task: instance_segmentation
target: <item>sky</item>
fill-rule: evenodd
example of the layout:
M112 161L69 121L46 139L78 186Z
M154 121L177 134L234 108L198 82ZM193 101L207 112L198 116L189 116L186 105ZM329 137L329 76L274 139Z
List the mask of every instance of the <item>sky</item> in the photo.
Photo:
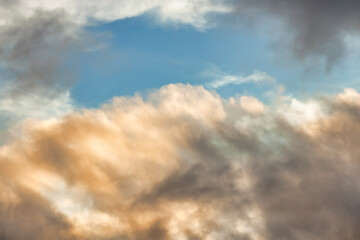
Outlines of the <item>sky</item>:
M0 0L0 239L13 240L17 239L141 240L199 240L238 239L242 240L333 239L356 240L360 238L360 162L360 71L357 64L360 59L360 5L358 1L316 0L105 0L101 1L41 0Z

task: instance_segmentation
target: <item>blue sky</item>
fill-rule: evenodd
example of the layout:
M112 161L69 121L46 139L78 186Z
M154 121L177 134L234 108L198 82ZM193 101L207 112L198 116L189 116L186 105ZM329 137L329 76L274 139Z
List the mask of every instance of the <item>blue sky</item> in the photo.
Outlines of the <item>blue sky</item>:
M137 93L145 93L158 89L171 83L188 83L214 90L224 98L242 95L251 95L267 103L269 92L274 91L281 86L286 89L286 94L301 98L322 94L336 93L348 87L358 89L360 71L357 67L360 47L357 28L352 26L353 19L345 15L332 25L322 24L333 19L326 14L312 16L319 21L309 22L300 17L312 12L305 3L297 8L298 14L287 14L293 11L291 6L282 12L261 5L261 1L238 8L239 2L228 0L215 1L209 0L129 1L123 0L119 3L110 0L100 3L87 3L84 7L81 3L64 1L44 3L34 0L26 0L5 11L10 12L4 26L1 65L1 80L4 86L0 95L0 109L6 125L28 117L49 117L56 113L66 113L76 108L99 107L117 96L131 96ZM263 73L272 78L272 84L248 80L256 73ZM232 84L224 84L215 88L210 85L215 81L228 81ZM349 24L349 28L342 28L341 24Z
M175 27L167 25L157 25L150 16L140 16L97 25L86 29L98 40L90 51L76 52L67 62L75 69L77 81L71 91L72 96L78 104L88 107L96 107L116 96L133 94L159 88L164 85L172 83L189 83L195 85L204 85L213 80L206 72L215 67L224 74L248 76L255 71L263 71L275 78L278 83L285 86L289 94L297 96L306 96L322 92L333 93L341 90L345 87L357 87L359 73L352 71L354 63L358 57L356 55L345 59L328 71L321 66L309 66L300 61L281 55L277 48L273 50L274 38L267 36L272 25L263 27L245 26L238 27L220 24L216 27L201 31L189 25L182 25ZM239 94L249 94L264 99L264 93L270 89L268 85L248 84L231 85L220 88L216 91L225 98Z
M203 74L212 64L227 72L248 74L258 67L271 69L269 58L256 58L266 50L266 42L262 39L231 28L216 28L205 31L199 31L190 26L181 26L175 29L168 26L155 26L148 17L140 17L117 21L112 23L91 28L90 31L99 34L109 34L103 48L97 51L85 53L79 56L79 81L72 91L74 97L84 103L91 101L97 103L118 95L132 95L136 92L159 87L171 83L189 83L197 85L211 81Z
M260 36L250 33L245 29L241 30L228 27L223 28L218 27L204 31L199 31L190 26L180 26L176 28L169 26L156 26L148 16L122 20L88 29L93 33L106 35L107 37L102 49L92 52L86 52L77 57L79 65L78 72L79 79L72 92L74 98L85 104L97 104L119 95L132 95L136 92L160 87L170 83L190 83L196 85L205 84L211 80L204 73L210 68L215 66L227 73L249 75L256 69L275 74L278 69L272 64L271 53L268 48L268 42ZM242 86L233 87L219 90L225 96L246 91Z

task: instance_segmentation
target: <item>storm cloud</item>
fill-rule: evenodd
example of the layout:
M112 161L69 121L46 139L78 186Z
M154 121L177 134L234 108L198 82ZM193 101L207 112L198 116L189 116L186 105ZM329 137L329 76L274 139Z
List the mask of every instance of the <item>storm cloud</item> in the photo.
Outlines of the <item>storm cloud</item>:
M6 239L18 239L25 235L30 239L54 238L61 239L249 239L358 239L360 235L358 227L360 221L359 210L359 160L360 152L357 145L359 138L360 95L350 88L337 95L325 95L315 99L300 100L281 97L277 105L263 105L262 110L258 109L259 101L243 101L233 98L226 100L203 88L180 84L165 86L147 97L115 98L112 103L97 109L82 110L57 120L40 121L30 120L23 124L23 134L0 149L0 235ZM254 106L259 111L250 111Z

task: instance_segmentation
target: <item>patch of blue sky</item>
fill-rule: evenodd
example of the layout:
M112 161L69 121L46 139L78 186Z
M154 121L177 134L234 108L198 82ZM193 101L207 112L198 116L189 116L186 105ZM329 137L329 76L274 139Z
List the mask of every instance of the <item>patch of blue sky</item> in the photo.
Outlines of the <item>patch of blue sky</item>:
M270 48L272 39L259 31L251 31L250 29L227 26L219 26L202 32L188 26L160 26L156 24L147 16L141 16L117 21L88 28L87 30L96 35L100 36L97 45L87 51L75 54L68 62L76 71L78 81L72 89L72 96L76 102L85 107L97 107L115 96L132 95L137 92L144 92L171 83L187 83L206 86L213 79L205 77L204 72L213 66L230 75L241 75L245 77L252 74L258 70L266 73L273 77L293 95L312 94L317 92L320 86L322 90L337 91L344 85L344 77L348 77L347 64L341 64L328 73L315 67L305 71L300 62L279 60L276 51ZM241 84L231 84L215 89L219 94L226 98L230 96L241 95L252 95L262 99L265 92L270 90L265 86L249 82Z
M124 95L132 95L136 92L160 87L170 83L190 83L195 85L204 84L212 80L204 77L202 73L211 65L215 65L225 72L231 72L249 74L258 69L264 71L271 70L271 66L266 66L269 62L264 53L267 49L267 43L262 38L242 32L233 28L216 28L201 32L190 27L182 26L175 28L168 26L158 26L152 23L147 16L122 20L88 29L93 33L103 35L104 47L90 51L79 53L69 62L76 69L78 81L72 91L72 95L75 100L86 106L95 106L115 96ZM219 90L223 95L231 94L232 90L223 88ZM107 33L111 37L106 37Z

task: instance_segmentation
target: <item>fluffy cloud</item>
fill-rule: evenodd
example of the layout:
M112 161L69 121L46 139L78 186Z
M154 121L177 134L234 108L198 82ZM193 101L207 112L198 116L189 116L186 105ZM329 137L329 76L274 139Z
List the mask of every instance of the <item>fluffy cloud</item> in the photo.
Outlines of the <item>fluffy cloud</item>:
M145 99L138 96L130 98L115 98L112 103L101 108L71 114L58 120L38 121L27 121L23 126L23 136L0 148L0 237L6 239L46 239L50 237L58 239L249 239L255 240L270 239L359 239L359 209L359 152L357 144L359 140L359 106L355 101L360 95L350 88L337 96L327 96L303 102L291 98L275 106L267 106L252 97L224 100L215 93L202 88L188 85L168 85L151 94ZM292 121L299 114L312 116ZM315 102L318 110L312 113Z

